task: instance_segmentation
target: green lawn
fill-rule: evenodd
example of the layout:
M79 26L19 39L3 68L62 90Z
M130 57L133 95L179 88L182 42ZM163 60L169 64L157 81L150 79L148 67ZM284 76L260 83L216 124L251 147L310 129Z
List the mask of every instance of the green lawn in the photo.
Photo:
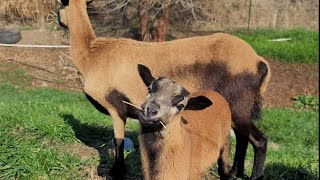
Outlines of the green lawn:
M0 179L87 179L97 172L103 175L113 165L113 154L111 142L112 134L112 123L109 117L103 115L93 108L82 93L61 91L50 89L27 89L7 84L0 84ZM318 142L319 138L318 123L318 111L307 111L269 108L264 110L263 120L258 122L258 126L269 136L269 142L265 174L268 179L317 179L319 175L318 158ZM138 151L126 154L126 161L128 165L128 178L135 179L141 179L140 161ZM138 123L129 120L126 137L132 138L137 150L138 146L137 138L138 130ZM252 149L250 145L246 163L246 174L250 176L253 156ZM83 158L91 151L79 153L79 147L96 150L96 154Z
M315 64L319 62L319 34L317 31L313 31L302 29L280 30L260 29L262 30L254 30L246 31L246 30L231 32L232 34L241 38L248 42L256 51L261 56L284 62L304 63L311 64ZM280 38L292 38L288 41L269 41Z

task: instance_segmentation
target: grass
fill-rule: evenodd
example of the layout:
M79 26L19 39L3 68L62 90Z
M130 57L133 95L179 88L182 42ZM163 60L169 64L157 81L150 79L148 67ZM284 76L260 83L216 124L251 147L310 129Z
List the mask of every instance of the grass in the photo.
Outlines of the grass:
M113 152L108 153L108 150L112 149L110 140L113 134L111 120L98 112L87 101L84 95L80 93L59 91L50 89L43 89L27 90L21 87L7 84L0 84L0 117L1 121L0 130L0 179L37 179L41 178L60 179L77 179L87 175L86 168L95 166L95 171L100 163L103 162L104 168L110 168L113 162ZM80 156L75 155L74 150L66 151L76 145L80 145L93 147L98 151L105 151L103 154L96 153L98 157L93 157L90 159L82 160ZM127 136L133 139L137 145L136 137L138 132L132 132L131 128L138 129L138 124L128 122L128 132ZM128 162L136 162L131 169L135 169L138 163L136 161L140 158L128 158ZM133 177L135 175L128 173ZM135 156L139 155L136 152Z
M46 88L36 89L27 89L9 84L0 83L0 179L87 179L98 175L107 176L106 172L113 164L113 155L111 140L113 135L111 119L97 111L89 104L84 95L80 93L60 91ZM318 111L301 111L290 109L278 109L270 108L264 110L263 120L258 122L258 126L269 136L269 142L265 173L267 179L317 179L319 175L318 157L318 141L319 137L318 122ZM140 160L138 151L127 154L126 159L128 167L127 179L141 179ZM133 140L136 150L138 144L137 140L138 126L137 122L129 121L128 123L126 136ZM246 163L246 174L250 175L253 157L253 152L250 145Z
M29 86L31 85L34 78L32 75L28 74L27 70L22 68L17 68L19 67L15 64L0 64L0 83L12 83L19 86Z
M21 31L35 30L38 28L36 26L26 25L22 25L18 27L18 30Z
M267 156L265 170L265 175L266 179L318 179L319 175L319 144L318 139L319 141L318 117L319 119L318 111L299 111L291 109L268 108L263 111L263 120L257 124L259 128L268 135L269 139ZM252 166L253 151L251 147L247 159L249 159ZM247 174L250 174L250 168L247 168Z
M319 62L319 32L313 31L303 29L279 30L262 29L258 30L254 30L246 31L246 30L231 32L233 34L243 39L249 43L256 51L261 56L285 62L294 63L300 63L315 64ZM290 38L293 40L280 42L272 41L268 41L274 39L278 39L280 38Z
M315 97L311 95L306 94L302 94L302 95L291 98L294 100L294 106L295 108L304 109L319 110L319 97Z

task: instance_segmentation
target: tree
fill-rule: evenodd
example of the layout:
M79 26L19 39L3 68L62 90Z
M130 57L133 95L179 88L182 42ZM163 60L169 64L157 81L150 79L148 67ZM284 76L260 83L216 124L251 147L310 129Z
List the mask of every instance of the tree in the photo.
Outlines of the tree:
M165 41L165 35L167 31L167 27L169 22L169 17L170 1L172 0L163 0L162 2L154 0L141 0L140 3L140 15L141 19L140 22L141 36L143 41L153 41L158 42ZM151 16L150 17L151 14L149 13L152 8L154 9L158 9L158 11L155 15ZM159 6L161 7L156 7Z
M104 14L109 13L109 14L117 12L122 18L125 14L126 8L131 4L138 4L138 14L140 18L140 33L142 41L154 42L158 42L165 41L165 36L168 30L170 13L170 9L174 8L180 12L189 12L190 17L196 20L203 19L211 19L209 13L207 13L205 9L201 7L202 0L197 0L194 4L193 0L103 0L104 4L93 13L102 13ZM102 2L102 0L99 1Z

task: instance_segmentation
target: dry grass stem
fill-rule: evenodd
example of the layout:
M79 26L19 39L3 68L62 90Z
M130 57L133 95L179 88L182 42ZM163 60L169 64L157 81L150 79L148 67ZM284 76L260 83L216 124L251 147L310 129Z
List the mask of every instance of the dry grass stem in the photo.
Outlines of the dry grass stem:
M162 121L159 121L161 124L168 132L170 135L170 132L167 128Z
M125 101L121 101L124 103L134 107L142 111L142 108L131 103Z
M28 21L39 21L40 9L40 5L38 0L1 0L0 3L0 17L3 18L9 18L17 20L21 20L25 22ZM49 11L54 11L56 7L56 3L55 0L42 0L42 4L44 8L44 14L48 14L51 12Z

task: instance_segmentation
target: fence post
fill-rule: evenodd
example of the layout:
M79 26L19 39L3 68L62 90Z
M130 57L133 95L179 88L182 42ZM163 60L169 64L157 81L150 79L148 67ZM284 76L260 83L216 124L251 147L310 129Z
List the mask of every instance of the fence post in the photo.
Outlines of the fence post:
M248 20L248 25L247 29L249 32L250 28L250 24L251 16L251 12L252 0L249 0L249 7Z
M44 7L43 2L42 0L38 0L38 4L39 14L38 20L40 25L40 31L44 31L45 30L45 26L44 13Z

